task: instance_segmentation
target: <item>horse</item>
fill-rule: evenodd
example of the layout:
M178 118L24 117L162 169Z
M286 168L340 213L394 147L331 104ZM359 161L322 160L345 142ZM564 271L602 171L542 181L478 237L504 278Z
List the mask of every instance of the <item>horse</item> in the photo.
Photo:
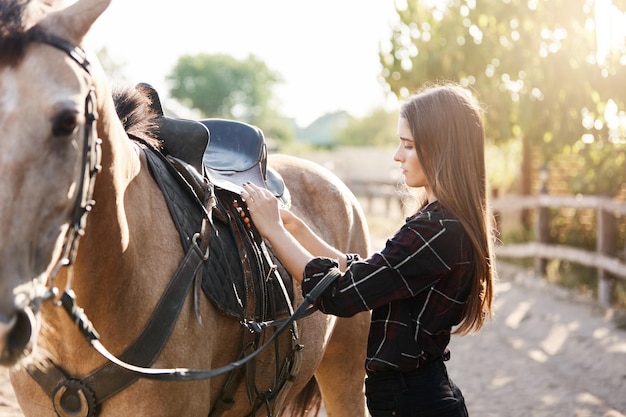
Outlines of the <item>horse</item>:
M96 58L84 50L84 39L92 24L107 8L111 0L79 0L67 6L60 0L5 0L0 5L0 257L0 366L10 367L10 379L24 416L107 416L130 415L173 416L210 416L304 415L320 411L314 400L318 392L328 416L365 416L364 363L369 315L364 313L345 319L314 312L296 319L298 367L288 369L288 378L271 403L261 408L245 383L232 383L227 372L208 378L177 380L142 376L125 369L122 376L134 375L128 384L112 388L104 401L83 378L102 368L119 375L119 363L109 367L113 358L119 358L143 333L169 284L187 255L165 199L148 166L148 152L129 136L117 114L110 87ZM290 155L269 156L268 164L280 174L291 194L291 209L329 242L344 252L368 254L367 225L358 202L342 182L320 166ZM149 369L220 369L241 360L248 331L241 322L228 317L205 297L194 297L194 289L183 292L182 304L157 356L149 362ZM254 379L254 388L265 393L275 385L277 356L266 350L247 363L242 379ZM44 387L36 381L34 375L61 374L59 386ZM294 327L270 350L292 351ZM294 284L294 309L305 304L300 288ZM96 339L110 355L94 348ZM100 385L112 383L105 374ZM226 385L231 395L223 402Z

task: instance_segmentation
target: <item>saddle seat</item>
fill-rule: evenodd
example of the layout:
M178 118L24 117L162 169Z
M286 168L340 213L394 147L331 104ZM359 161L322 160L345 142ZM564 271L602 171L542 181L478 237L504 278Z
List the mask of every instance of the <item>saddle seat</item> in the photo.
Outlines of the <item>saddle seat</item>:
M209 118L198 121L165 116L158 93L153 87L145 83L139 83L135 88L149 98L153 109L160 115L158 122L158 139L163 142L166 154L178 159L179 164L189 170L189 166L195 169L196 181L205 177L216 186L240 195L243 183L250 182L260 187L269 189L281 202L284 207L290 207L290 195L280 174L267 165L267 146L262 130L255 126L238 121L218 118Z
M217 186L239 194L242 190L241 185L250 182L270 190L281 202L287 208L290 202L290 196L283 179L278 172L267 166L267 146L262 130L255 126L242 122L231 120L215 118L199 120L210 131L210 140L203 157L205 172L210 181Z

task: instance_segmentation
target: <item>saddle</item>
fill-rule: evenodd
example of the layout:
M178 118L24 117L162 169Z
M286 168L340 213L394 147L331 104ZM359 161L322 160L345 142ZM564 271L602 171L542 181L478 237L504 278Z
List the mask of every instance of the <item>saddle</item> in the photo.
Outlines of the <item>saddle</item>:
M201 286L206 296L226 315L239 320L272 320L289 312L289 304L293 302L293 289L291 277L278 262L274 254L262 244L262 238L242 221L241 211L245 204L240 197L243 183L248 181L270 190L285 206L289 205L289 194L279 173L267 167L267 149L262 131L257 127L237 121L222 119L206 119L198 121L165 117L158 94L150 85L143 83L135 87L150 99L153 110L160 115L158 123L158 138L164 145L165 162L158 153L146 151L151 171L165 196L169 209L180 235L183 248L187 250L195 233L201 228L202 210L208 198L206 182L213 186L217 204L213 209L213 228L209 242L209 256L205 263ZM254 318L248 311L248 304L254 305ZM289 299L285 300L284 289Z
M197 316L200 320L198 297L199 288L222 313L242 323L243 339L241 358L261 346L262 323L292 314L294 297L292 279L271 250L267 248L258 232L243 220L245 203L241 198L241 185L248 181L269 189L285 206L289 206L289 195L280 174L267 167L267 149L262 131L251 125L235 121L220 119L207 119L197 122L164 116L156 90L147 85L140 85L152 100L152 105L161 116L159 122L159 138L165 146L163 153L147 148L145 152L152 174L162 191L186 253L200 230L203 244L208 240L208 246L200 280L195 278L194 295ZM212 407L209 417L219 417L234 404L234 396L238 386L244 383L252 409L268 406L268 415L285 392L300 368L300 348L297 328L294 322L291 331L292 351L280 354L275 349L276 375L272 388L260 393L255 382L256 367L254 361L246 363L245 368L231 371ZM208 237L205 229L207 218L211 225Z
M164 116L160 99L155 89L147 83L140 83L135 88L150 99L153 110L159 115L158 137L164 144L166 153L191 166L198 173L198 178L207 177L210 182L220 188L240 194L244 183L250 182L260 187L269 189L280 201L285 208L290 206L290 195L280 174L267 165L267 147L263 132L258 127L239 121L215 118L209 118L198 121Z

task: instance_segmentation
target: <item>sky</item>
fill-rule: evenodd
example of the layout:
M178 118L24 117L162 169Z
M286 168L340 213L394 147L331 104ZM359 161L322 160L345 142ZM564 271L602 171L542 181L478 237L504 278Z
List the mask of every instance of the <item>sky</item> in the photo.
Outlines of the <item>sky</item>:
M124 74L131 83L147 82L156 87L163 99L167 101L167 85L164 77L170 73L180 56L185 55L225 53L239 59L244 59L251 53L263 60L270 69L280 74L284 80L277 90L280 111L286 116L294 118L299 125L305 126L325 113L344 110L357 117L363 117L376 107L394 108L395 102L385 92L379 78L381 67L378 56L380 45L389 42L392 23L397 20L393 0L183 0L161 2L151 0L114 0L94 25L87 39L89 46L95 50L105 46L113 61L123 64Z

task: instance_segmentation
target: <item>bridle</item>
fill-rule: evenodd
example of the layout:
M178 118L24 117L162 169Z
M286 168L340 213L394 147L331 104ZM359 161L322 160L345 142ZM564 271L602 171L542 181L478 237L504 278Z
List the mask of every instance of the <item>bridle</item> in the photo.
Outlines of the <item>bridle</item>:
M101 140L97 137L96 124L98 117L97 111L95 89L91 84L85 98L84 109L85 124L83 139L83 147L80 178L73 209L71 221L64 240L63 247L59 260L52 273L48 283L48 290L41 299L57 298L59 290L53 284L62 267L70 267L70 272L75 259L80 237L84 235L88 213L90 212L95 202L93 198L96 176L101 170ZM40 32L36 32L33 40L42 43L47 44L63 51L91 77L91 66L84 51L80 48L61 38L52 34ZM71 289L71 278L67 284L67 290Z

